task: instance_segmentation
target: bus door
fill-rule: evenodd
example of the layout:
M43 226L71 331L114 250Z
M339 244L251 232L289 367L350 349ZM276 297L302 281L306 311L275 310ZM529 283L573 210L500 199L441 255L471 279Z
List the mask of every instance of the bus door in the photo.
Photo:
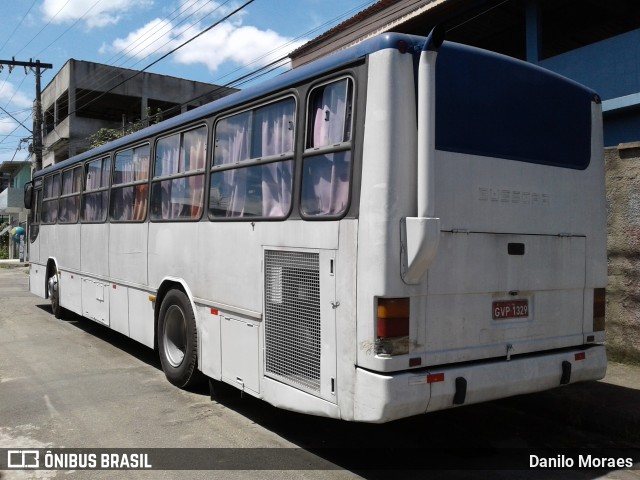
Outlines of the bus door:
M335 285L335 252L331 250L286 250L266 249L265 254L265 284L264 288L265 308L265 375L336 404L336 365L335 311L337 307Z

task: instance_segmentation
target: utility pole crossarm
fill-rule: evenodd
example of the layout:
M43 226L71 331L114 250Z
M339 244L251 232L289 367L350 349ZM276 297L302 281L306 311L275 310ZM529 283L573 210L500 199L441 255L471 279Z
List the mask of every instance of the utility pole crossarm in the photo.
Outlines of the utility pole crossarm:
M17 61L14 59L11 60L0 60L0 65L16 66L31 67L35 67L39 66L41 68L45 69L52 68L54 65L46 63L41 63L39 60L26 62L22 61Z

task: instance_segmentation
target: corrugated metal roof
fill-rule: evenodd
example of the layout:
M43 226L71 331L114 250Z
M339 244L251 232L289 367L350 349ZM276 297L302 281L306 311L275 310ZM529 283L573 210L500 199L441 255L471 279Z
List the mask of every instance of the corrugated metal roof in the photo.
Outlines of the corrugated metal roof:
M398 4L406 3L406 0L380 0L366 9L358 13L352 17L337 25L303 45L289 54L291 58L298 56L324 40L346 30L351 26L363 23L367 19L378 13ZM416 8L439 1L440 0L425 0L423 1L414 1ZM395 19L390 17L390 23ZM444 0L444 3L448 0Z

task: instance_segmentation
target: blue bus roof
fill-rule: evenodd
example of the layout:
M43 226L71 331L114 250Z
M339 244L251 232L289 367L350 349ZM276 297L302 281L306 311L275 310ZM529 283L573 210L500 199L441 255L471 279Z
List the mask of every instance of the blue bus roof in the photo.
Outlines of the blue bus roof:
M339 51L297 68L288 71L257 85L221 98L190 111L179 115L88 151L34 173L34 178L63 169L78 162L105 154L141 140L198 120L209 117L218 112L287 88L357 61L372 53L389 48L398 48L399 42L404 42L407 52L417 53L421 50L426 38L421 36L395 33L385 33L369 39L352 47ZM562 78L567 84L589 96L596 95L593 91L568 79L529 63L492 52L450 42L445 42L440 51L473 51L478 57L501 57L502 61L511 64L516 68L531 69L556 78L556 81Z
M354 46L319 59L313 62L291 70L257 85L221 98L197 108L174 117L88 151L80 154L35 173L33 178L62 169L81 161L104 154L129 144L135 143L146 138L214 114L218 112L300 83L306 80L354 62L374 52L389 48L396 48L399 41L403 41L411 48L421 46L425 39L423 37L393 33L388 33L374 37Z

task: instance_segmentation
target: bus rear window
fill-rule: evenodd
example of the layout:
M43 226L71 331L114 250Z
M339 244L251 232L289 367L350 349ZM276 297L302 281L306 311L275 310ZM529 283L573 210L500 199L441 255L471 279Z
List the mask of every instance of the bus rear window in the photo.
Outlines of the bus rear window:
M586 169L590 163L591 111L593 92L566 79L532 65L511 58L461 45L443 44L436 65L436 149L447 151L576 169Z

